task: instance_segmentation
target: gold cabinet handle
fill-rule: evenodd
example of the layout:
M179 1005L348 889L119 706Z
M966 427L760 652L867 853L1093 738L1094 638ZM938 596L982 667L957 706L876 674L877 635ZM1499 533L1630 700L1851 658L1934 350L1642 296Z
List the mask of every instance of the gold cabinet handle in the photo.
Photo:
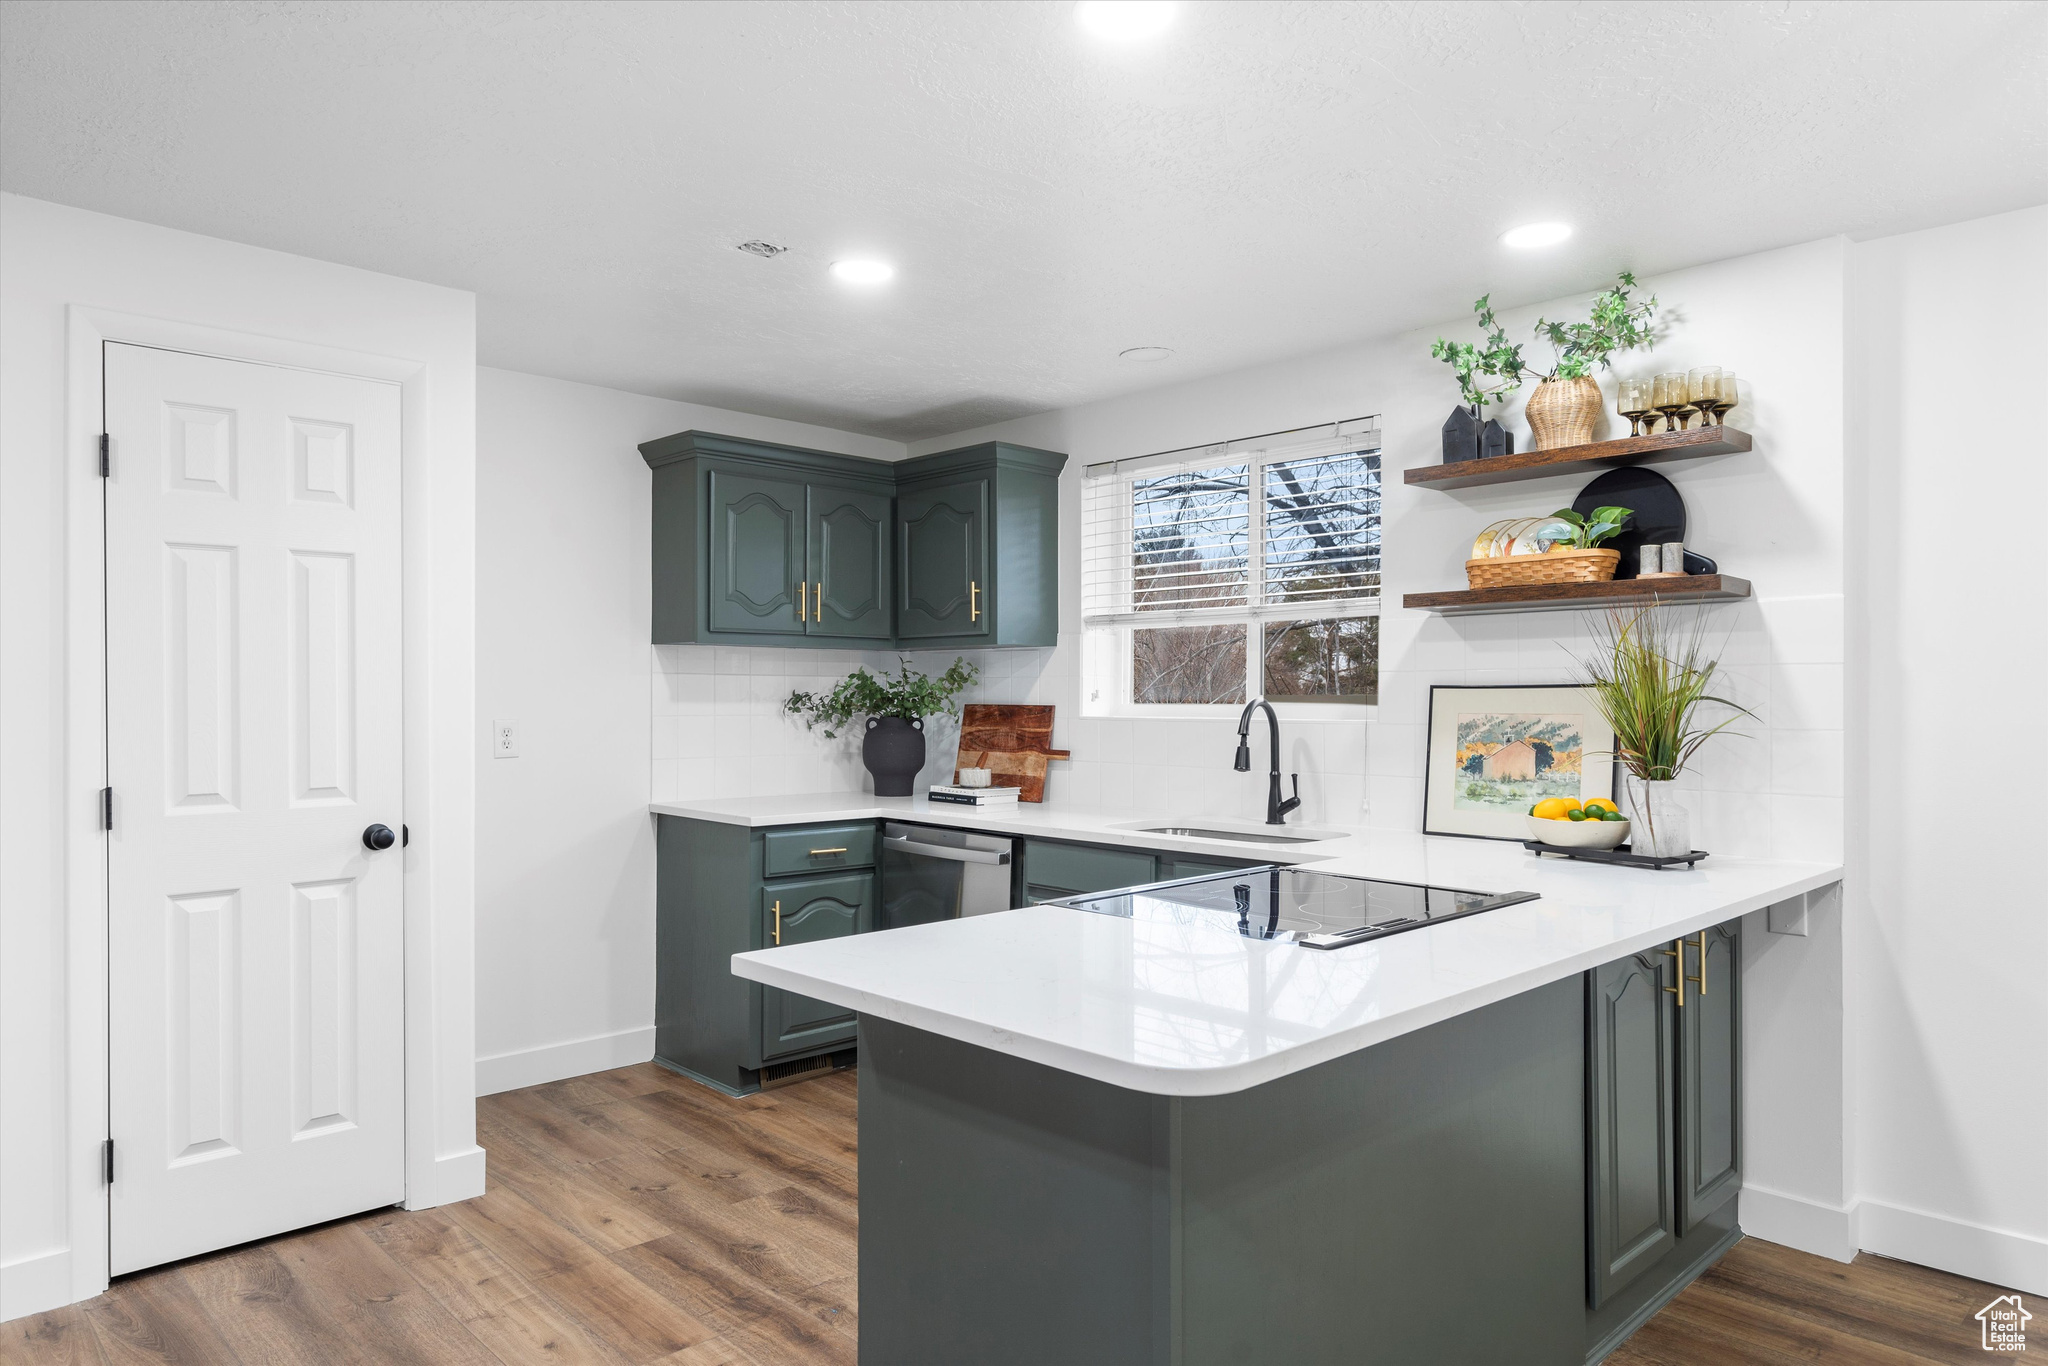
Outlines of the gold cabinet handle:
M815 622L822 624L822 580L815 585L814 609L813 616Z
M799 621L802 622L806 620L806 610L808 599L809 585L807 581L800 583L798 595Z
M970 621L975 621L979 619L978 600L978 583L971 581L970 586Z
M1677 985L1663 988L1667 993L1674 993L1678 996L1677 1005L1682 1010L1685 1005L1684 983L1690 979L1684 970L1684 954L1685 940L1681 939L1674 941L1674 948L1661 951L1662 956L1676 958Z
M1698 935L1699 975L1689 979L1698 985L1698 995L1703 998L1707 993L1707 932L1703 929Z
M772 910L774 919L773 926L773 944L780 947L781 939L781 909L779 899L774 904Z
M841 854L848 852L848 847L811 849L809 853L811 857L816 857L828 855Z

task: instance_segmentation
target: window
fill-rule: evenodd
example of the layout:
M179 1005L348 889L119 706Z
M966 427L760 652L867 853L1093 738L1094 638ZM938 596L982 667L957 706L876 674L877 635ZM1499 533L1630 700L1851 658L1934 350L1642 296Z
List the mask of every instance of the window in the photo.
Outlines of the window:
M1087 468L1084 486L1083 540L1084 694L1091 711L1167 705L1241 704L1259 692L1274 701L1368 703L1376 701L1380 572L1380 457L1377 421L1365 419Z

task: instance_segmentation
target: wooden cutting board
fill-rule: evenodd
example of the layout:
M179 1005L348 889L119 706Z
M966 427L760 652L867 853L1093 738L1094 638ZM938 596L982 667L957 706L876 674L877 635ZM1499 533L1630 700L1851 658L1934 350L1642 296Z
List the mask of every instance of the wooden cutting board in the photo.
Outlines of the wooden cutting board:
M1070 758L1069 751L1051 749L1055 707L1049 705L969 704L964 705L954 780L958 784L961 768L985 768L991 770L993 785L1019 788L1019 801L1042 803L1050 760Z

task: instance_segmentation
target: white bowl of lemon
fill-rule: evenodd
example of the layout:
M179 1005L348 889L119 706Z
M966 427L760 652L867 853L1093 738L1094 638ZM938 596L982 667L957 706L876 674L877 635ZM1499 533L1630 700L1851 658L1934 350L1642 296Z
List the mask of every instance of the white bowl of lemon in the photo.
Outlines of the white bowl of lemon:
M1532 838L1545 843L1563 847L1601 849L1613 849L1627 840L1631 823L1620 815L1614 803L1606 799L1594 799L1584 803L1572 798L1551 798L1534 804L1525 819Z

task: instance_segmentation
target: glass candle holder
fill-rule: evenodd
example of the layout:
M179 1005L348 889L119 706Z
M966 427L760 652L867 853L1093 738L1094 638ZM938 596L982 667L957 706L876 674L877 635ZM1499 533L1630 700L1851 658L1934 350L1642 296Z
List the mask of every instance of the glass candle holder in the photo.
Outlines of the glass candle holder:
M1720 374L1716 400L1714 406L1714 412L1717 425L1724 425L1726 413L1736 407L1739 402L1739 394L1736 375L1733 371L1723 370Z
M1715 404L1718 400L1721 371L1718 367L1699 367L1687 372L1687 400L1700 417L1703 427L1709 425Z
M1618 381L1616 406L1618 414L1631 422L1631 437L1645 434L1646 419L1650 419L1654 410L1650 404L1649 381L1641 379Z
M1687 398L1687 375L1683 372L1669 372L1655 377L1652 383L1652 407L1665 417L1667 432L1680 430L1680 417L1690 412L1690 404Z

